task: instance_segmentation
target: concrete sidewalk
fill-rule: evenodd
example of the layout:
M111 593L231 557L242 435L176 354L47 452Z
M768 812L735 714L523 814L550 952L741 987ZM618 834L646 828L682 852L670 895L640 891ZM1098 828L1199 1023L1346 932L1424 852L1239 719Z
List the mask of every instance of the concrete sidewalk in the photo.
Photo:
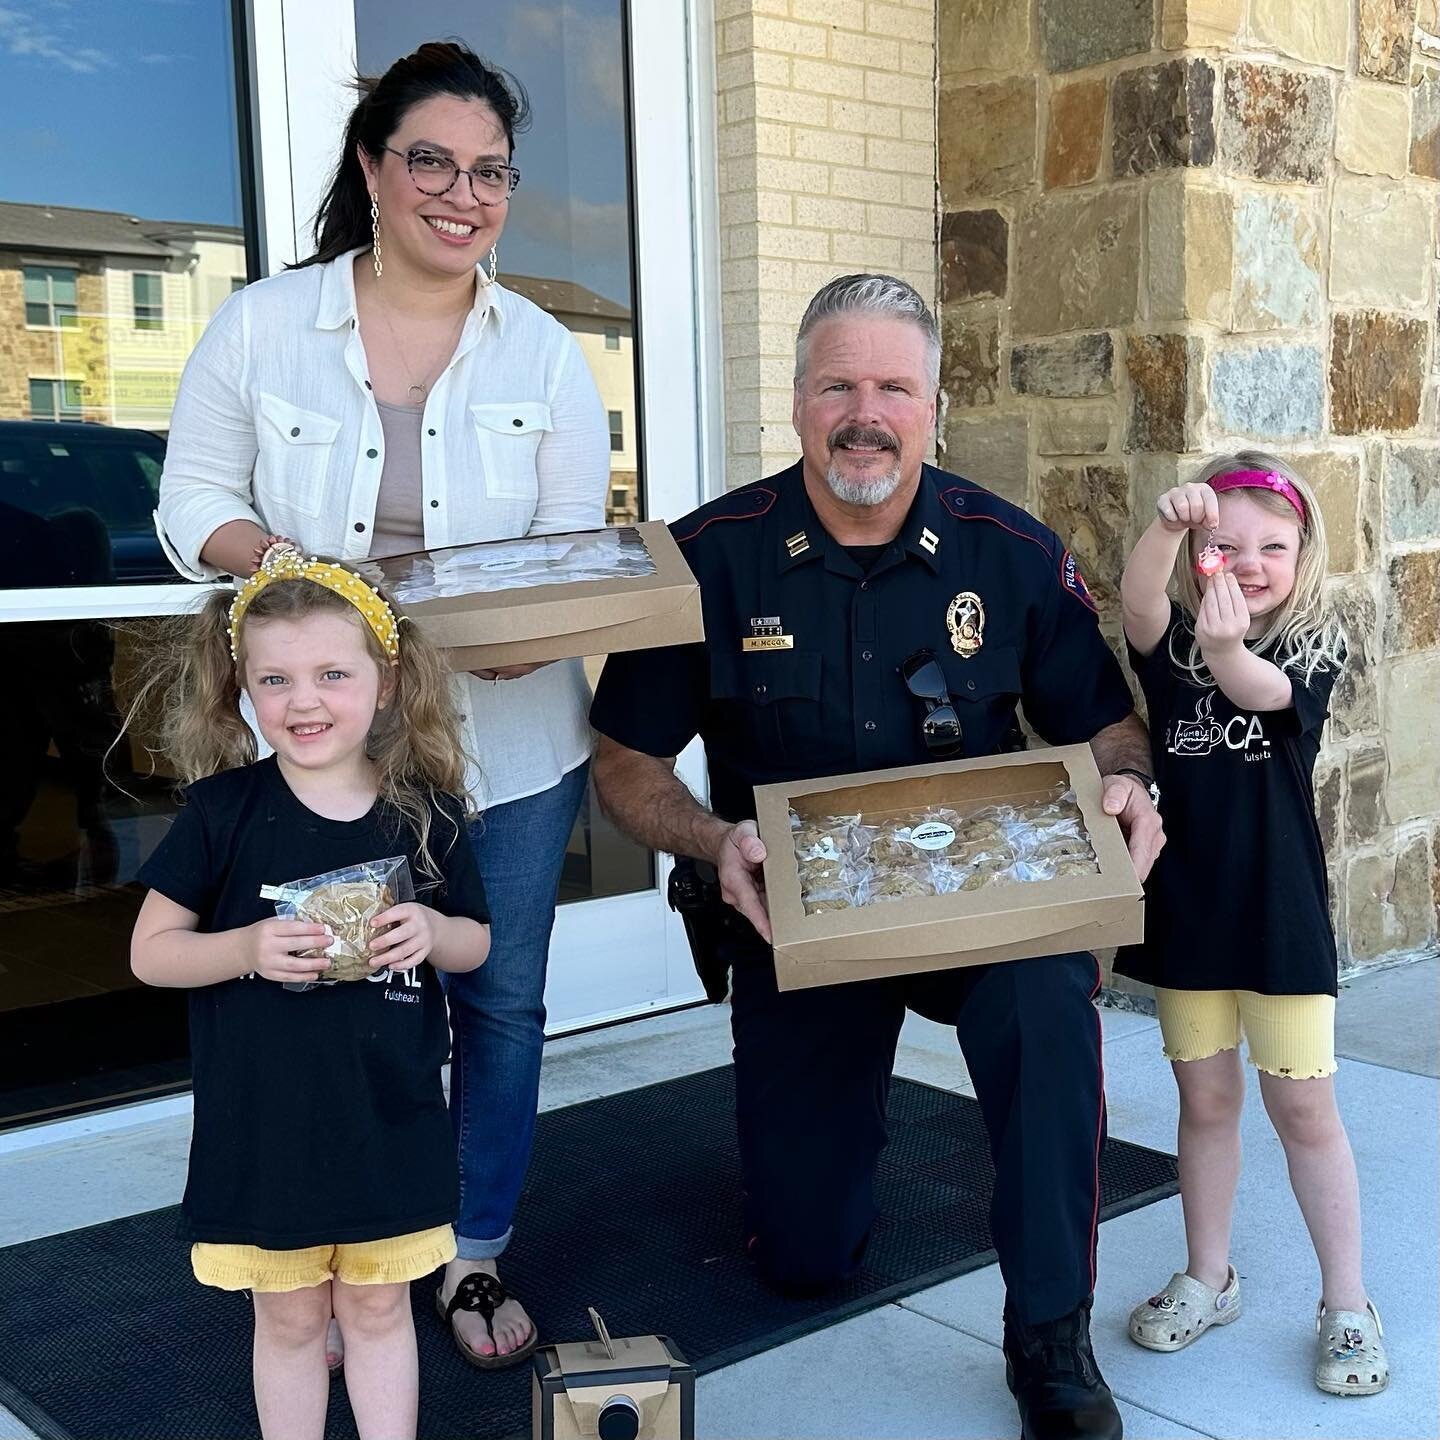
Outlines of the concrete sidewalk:
M1124 1335L1127 1310L1184 1263L1178 1197L1103 1224L1094 1332L1098 1360L1119 1399L1128 1437L1398 1437L1427 1440L1440 1433L1436 1354L1440 1296L1436 1257L1439 960L1433 958L1362 978L1341 989L1338 1093L1359 1164L1365 1218L1367 1283L1386 1321L1393 1382L1379 1397L1345 1400L1324 1396L1310 1382L1318 1269L1287 1183L1282 1152L1251 1085L1244 1120L1245 1168L1237 1204L1234 1257L1245 1286L1246 1316L1187 1350L1166 1357L1139 1350ZM999 1351L1002 1288L993 1265L700 1379L696 1432L707 1440L874 1436L876 1440L1014 1436L1019 1430ZM154 1108L0 1139L1 1245L176 1202L183 1184L189 1120L175 1101ZM546 1050L542 1104L547 1109L729 1062L727 1012L708 1007L554 1042ZM1103 1011L1111 1134L1119 1138L1173 1150L1176 1098L1153 1017ZM911 1016L904 1032L896 1071L917 1080L971 1093L952 1032ZM0 1410L0 1440L17 1440L32 1433Z

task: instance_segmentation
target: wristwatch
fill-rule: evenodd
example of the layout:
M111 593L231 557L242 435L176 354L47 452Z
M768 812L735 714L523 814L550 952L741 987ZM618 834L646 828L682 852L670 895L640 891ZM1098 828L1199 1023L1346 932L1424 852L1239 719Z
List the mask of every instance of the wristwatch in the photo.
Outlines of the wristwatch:
M1147 773L1132 767L1121 767L1110 773L1121 775L1128 775L1134 778L1146 789L1153 806L1158 809L1160 794L1160 790L1153 777Z

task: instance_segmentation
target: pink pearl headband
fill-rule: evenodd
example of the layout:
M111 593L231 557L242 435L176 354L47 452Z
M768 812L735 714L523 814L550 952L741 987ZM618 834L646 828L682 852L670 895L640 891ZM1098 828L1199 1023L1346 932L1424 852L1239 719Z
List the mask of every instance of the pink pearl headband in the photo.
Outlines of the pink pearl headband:
M1285 498L1297 512L1302 524L1307 523L1307 513L1304 503L1294 485L1282 475L1277 472L1254 470L1238 470L1226 472L1210 478L1207 483L1218 494L1234 489L1249 488L1266 489Z

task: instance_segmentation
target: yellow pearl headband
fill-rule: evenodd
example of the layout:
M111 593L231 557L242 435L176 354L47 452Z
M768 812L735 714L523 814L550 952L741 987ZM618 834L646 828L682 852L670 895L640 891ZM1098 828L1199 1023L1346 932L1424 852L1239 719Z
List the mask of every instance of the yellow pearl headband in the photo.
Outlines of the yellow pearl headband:
M238 662L239 627L251 603L267 585L280 580L305 579L329 589L350 603L363 617L392 664L398 663L399 637L397 620L387 601L358 575L338 565L311 558L306 560L293 545L281 543L269 546L257 570L243 585L229 609L229 635L232 658Z

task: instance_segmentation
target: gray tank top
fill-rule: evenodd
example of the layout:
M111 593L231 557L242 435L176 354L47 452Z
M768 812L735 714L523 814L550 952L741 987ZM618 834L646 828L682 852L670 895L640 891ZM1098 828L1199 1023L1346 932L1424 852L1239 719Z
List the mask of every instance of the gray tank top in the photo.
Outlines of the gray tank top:
M385 457L377 500L370 554L377 557L424 549L421 466L421 435L423 411L420 407L394 405L376 401L385 441Z

